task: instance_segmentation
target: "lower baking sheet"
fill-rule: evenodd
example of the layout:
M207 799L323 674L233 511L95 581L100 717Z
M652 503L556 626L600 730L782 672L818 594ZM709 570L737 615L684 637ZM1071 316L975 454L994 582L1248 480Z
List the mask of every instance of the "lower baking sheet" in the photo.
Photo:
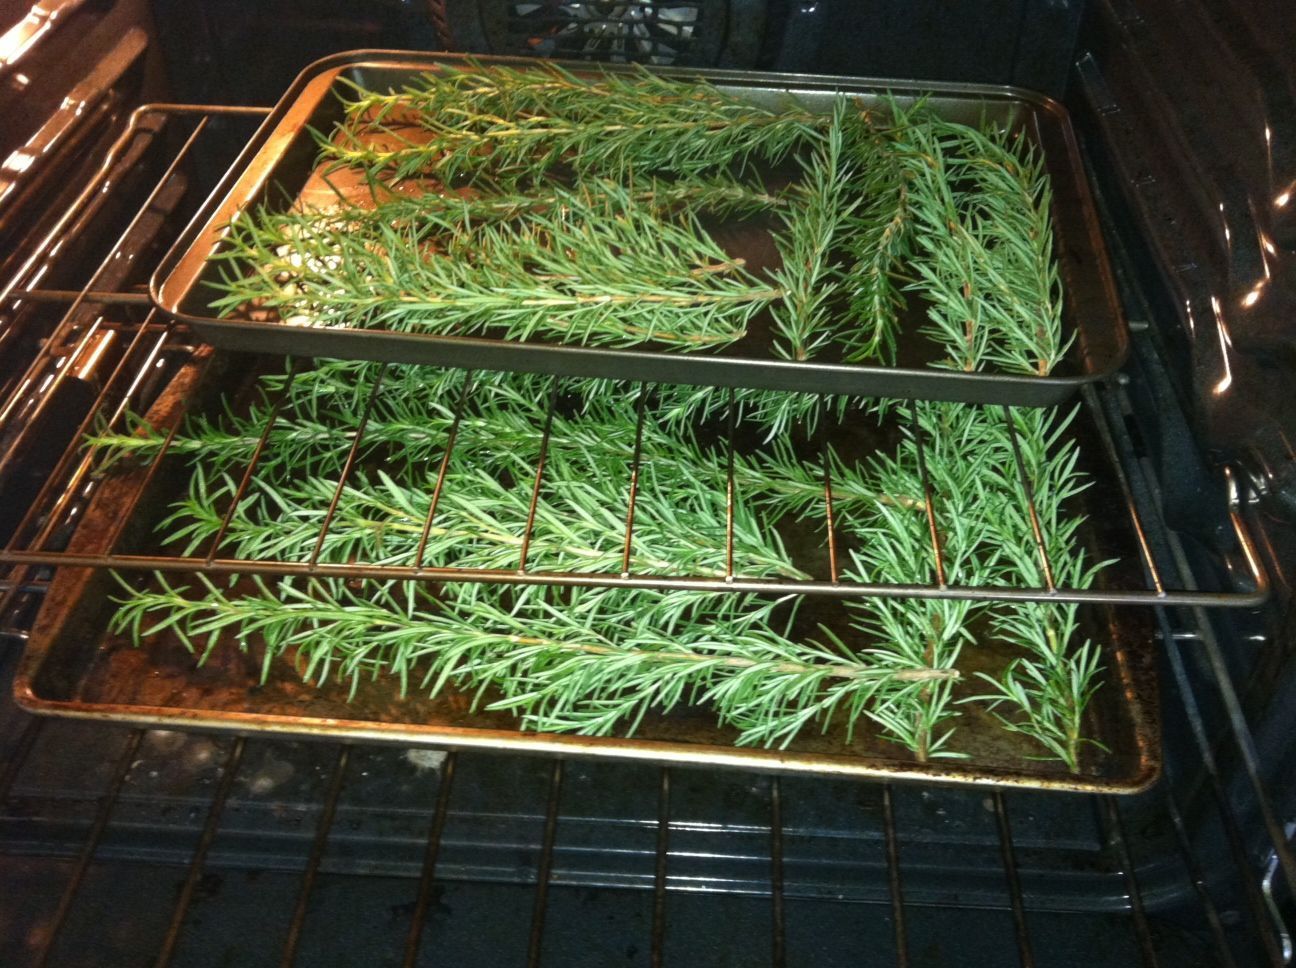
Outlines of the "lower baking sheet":
M120 587L107 571L62 567L53 581L30 639L15 687L18 702L31 711L161 726L278 733L417 745L490 748L520 752L607 757L781 771L1116 793L1141 791L1155 780L1159 767L1159 731L1153 659L1156 639L1145 609L1085 606L1083 633L1104 645L1104 681L1091 704L1086 734L1103 745L1088 747L1078 775L1060 765L1032 758L1039 749L1030 740L1005 731L978 708L963 706L958 745L968 758L917 763L907 751L859 726L850 740L839 722L822 734L809 729L787 749L734 748L735 732L717 727L709 709L685 708L646 719L633 738L592 738L522 732L509 714L472 711L469 696L450 690L433 699L416 694L402 696L394 679L362 682L352 697L349 683L306 684L288 657L272 663L264 680L259 652L217 647L203 666L177 641L163 634L137 646L107 631ZM139 473L108 475L95 495L69 551L101 552L119 527L125 507L141 508L126 524L125 542L148 535L175 482ZM168 410L208 395L211 382L197 383L200 368L186 367L149 416L164 425ZM965 648L959 668L969 668L977 650Z
M34 712L175 728L193 728L459 748L468 747L789 772L1132 794L1148 787L1159 773L1159 747L1151 632L1140 620L1109 625L1106 679L1091 706L1091 732L1109 751L1090 754L1080 775L1059 765L1031 759L1030 743L991 723L966 722L960 726L961 745L971 758L917 764L905 751L859 728L849 743L839 725L822 734L807 732L787 749L733 748L734 732L717 728L708 709L686 709L647 718L633 739L523 733L508 714L471 711L468 696L450 689L433 700L417 695L401 696L394 680L364 681L350 698L348 685L334 682L319 686L304 683L289 660L276 662L262 682L260 655L218 647L203 666L176 641L161 637L138 648L106 631L117 586L110 574L74 568L57 576L29 643L15 687L18 704Z

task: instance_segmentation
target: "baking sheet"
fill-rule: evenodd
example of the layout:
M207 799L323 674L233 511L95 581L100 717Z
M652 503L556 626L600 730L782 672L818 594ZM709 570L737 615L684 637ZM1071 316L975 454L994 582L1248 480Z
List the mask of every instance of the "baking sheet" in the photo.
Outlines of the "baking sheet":
M358 329L302 327L213 315L208 306L218 293L209 284L218 277L208 258L222 246L226 225L237 212L261 204L286 207L316 175L316 147L307 127L328 132L341 117L341 104L334 95L344 79L375 89L396 89L440 64L463 63L459 55L398 52L351 52L317 62L295 81L233 168L159 266L151 282L152 298L165 312L189 323L215 346L280 354L319 356L682 383L1039 406L1061 402L1083 384L1115 372L1128 352L1128 336L1068 117L1058 103L1023 90L981 85L932 85L898 81L726 71L660 70L665 76L707 79L724 92L772 106L791 96L813 109L828 110L836 93L844 92L868 105L891 95L903 106L924 95L943 117L972 124L987 119L1023 129L1043 150L1052 181L1055 247L1064 293L1064 334L1076 336L1064 363L1049 377L964 372L909 364L915 354L901 351L902 367L779 360L770 354L768 335L756 324L751 335L718 354L683 354L650 348L614 349L552 343ZM484 61L534 67L530 60L479 58ZM572 64L572 72L590 71L588 65Z
M850 741L839 723L822 735L810 729L786 750L733 747L735 732L717 727L707 708L689 708L647 718L633 739L523 733L509 714L472 711L466 695L452 690L431 700L416 693L402 698L394 680L364 681L351 699L348 684L306 685L289 657L278 659L263 683L261 656L218 647L203 667L180 643L164 634L136 648L126 639L106 632L120 588L108 571L80 568L60 568L31 634L15 686L18 703L35 712L162 726L277 733L443 747L467 747L821 774L1120 793L1137 792L1154 782L1160 765L1154 634L1147 609L1085 606L1083 634L1103 644L1106 671L1089 713L1086 732L1107 748L1087 747L1079 774L1070 774L1062 765L1030 758L1039 750L1031 741L1008 732L972 706L963 706L957 746L970 757L919 763L901 747L880 738L863 721ZM187 478L182 461L173 461L152 477L143 469L105 477L72 541L69 552L101 552L122 521L123 508L136 507L120 539L126 546L151 540L154 526ZM147 415L154 426L164 426L186 408L201 411L219 406L219 388L247 369L246 360L217 354L205 372L200 359L184 369ZM965 648L958 667L969 676L983 646ZM1100 550L1111 547L1099 516L1089 534ZM1101 482L1092 490L1101 502Z

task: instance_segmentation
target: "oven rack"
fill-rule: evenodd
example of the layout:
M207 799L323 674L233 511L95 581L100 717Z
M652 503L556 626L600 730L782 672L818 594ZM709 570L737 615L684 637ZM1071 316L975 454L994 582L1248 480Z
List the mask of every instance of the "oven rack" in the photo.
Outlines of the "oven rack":
M72 449L56 469L0 554L0 560L16 568L54 565L166 572L527 585L577 586L789 595L815 595L846 599L879 597L1005 601L1044 601L1133 605L1163 604L1250 607L1261 603L1269 593L1267 579L1236 503L1229 513L1245 575L1236 590L1205 590L1171 587L1148 548L1145 526L1111 438L1100 418L1095 420L1109 468L1117 480L1148 587L1077 588L1054 582L1043 525L1034 505L1033 488L1013 430L1016 469L1046 584L1042 587L961 584L945 581L941 508L928 481L916 405L908 407L921 472L935 581L929 584L868 583L842 578L839 569L831 474L825 448L823 526L827 530L828 574L820 578L751 578L734 572L734 516L739 486L734 477L734 420L728 422L724 536L725 576L638 574L630 572L645 408L638 406L635 450L628 469L620 572L576 572L528 568L527 557L543 487L556 392L550 394L523 532L516 536L520 550L516 569L429 565L424 554L456 443L456 430L470 397L471 372L466 372L451 428L447 435L419 545L408 563L321 562L320 551L364 443L369 414L382 386L383 366L368 389L366 404L308 560L226 557L219 552L233 515L254 476L290 386L287 380L278 400L271 402L256 445L220 527L203 554L135 553L122 538L165 459L190 402L168 417L169 432L142 476L141 484L97 548L65 547L70 525L94 484L94 454ZM154 321L150 315L131 332L129 345L77 431L78 438L96 428L119 428L128 408L140 413L150 401L141 391L145 375L193 351L183 327ZM106 305L137 305L136 293L95 295ZM1096 418L1101 391L1086 390L1083 403ZM84 341L71 350L73 360L88 352ZM55 294L37 291L36 298L53 299ZM211 355L204 356L197 369L210 365ZM8 584L22 580L10 574Z

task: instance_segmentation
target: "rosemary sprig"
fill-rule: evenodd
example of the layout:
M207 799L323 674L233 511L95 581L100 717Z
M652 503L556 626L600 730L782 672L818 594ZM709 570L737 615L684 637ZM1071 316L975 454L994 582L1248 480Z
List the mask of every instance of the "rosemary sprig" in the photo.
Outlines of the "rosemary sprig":
M845 226L850 225L852 214L860 202L847 196L854 172L842 161L848 105L844 99L837 99L828 126L818 140L809 158L802 165L802 176L793 189L793 205L782 215L783 229L774 236L781 258L781 267L772 274L786 295L771 308L778 335L774 352L787 359L803 362L818 353L834 336L830 322L836 272L831 261Z
M843 357L848 363L874 359L894 360L896 350L900 311L905 301L896 277L912 252L909 177L900 165L898 155L908 131L926 114L921 105L906 113L892 100L888 106L894 119L889 134L861 124L855 140L857 190L863 196L860 206L851 216L843 240L849 263L843 274L850 295L849 318L863 326L863 334L854 340Z
M917 247L922 256L911 263L918 279L912 286L930 302L926 333L947 346L949 365L969 372L990 364L1011 372L1047 375L1065 355L1068 343L1062 339L1060 282L1052 253L1051 197L1042 155L1029 147L1024 138L992 126L986 131L932 118L909 128L900 167L909 184L909 211L915 223Z
M112 626L139 642L167 631L204 660L223 639L232 638L244 651L261 644L266 675L279 655L296 654L304 679L321 682L335 676L356 688L363 679L385 674L396 675L404 692L412 686L433 696L449 686L473 690L474 707L514 712L528 729L601 735L617 731L632 735L649 710L667 711L682 702L708 702L721 724L738 727L738 744L787 745L804 727L843 715L849 726L876 696L958 678L956 672L901 665L887 656L845 654L835 645L798 645L769 630L737 621L694 626L663 637L650 623L623 612L610 620L531 598L510 610L478 596L468 616L432 598L370 583L359 592L339 581L312 579L300 585L284 578L273 585L254 577L248 590L228 590L199 575L197 588L171 584L165 575L155 575L151 586L141 589L122 581L127 590Z
M551 64L520 70L496 65L471 65L464 68L447 67L425 75L399 92L385 93L355 88L355 97L345 102L347 118L332 136L316 135L323 154L340 164L362 168L379 177L402 179L429 171L446 180L480 172L517 181L538 180L557 165L614 178L655 171L686 175L717 171L750 158L778 161L818 129L823 118L791 104L781 112L762 108L721 93L705 81L674 81L641 69L623 73L596 73L587 81ZM374 147L374 134L379 132L386 147Z
M534 214L521 226L491 223L466 230L461 220L430 215L416 226L375 225L372 232L357 234L305 212L237 219L230 227L227 246L215 258L224 264L219 298L211 305L223 314L248 306L273 311L288 324L385 328L465 335L489 329L506 339L523 340L539 335L579 343L625 345L655 340L667 348L688 349L724 345L744 336L748 320L763 306L782 297L782 291L751 276L740 261L727 256L690 214L676 221L662 219L634 201L626 189L609 187L603 195L573 190L564 208Z

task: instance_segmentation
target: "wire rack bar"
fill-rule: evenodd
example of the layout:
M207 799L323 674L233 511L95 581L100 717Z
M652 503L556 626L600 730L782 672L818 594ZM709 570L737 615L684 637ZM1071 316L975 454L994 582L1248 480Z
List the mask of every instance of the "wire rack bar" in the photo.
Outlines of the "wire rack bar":
M227 801L242 761L247 741L241 736L236 738L223 766L223 772L212 799L202 831L194 852L165 936L153 968L167 968L173 959L188 912L205 867L208 854L217 834Z
M898 842L894 811L893 792L891 784L882 784L882 808L887 874L895 944L897 968L909 968L908 939L904 901L904 893L900 868Z
M824 486L824 508L830 581L835 585L840 581L840 575L836 529L836 517L833 500L833 488L829 452L826 444L821 450Z
M350 746L340 746L328 788L293 912L280 962L280 968L292 968L295 962L309 905L310 898L319 870L336 813L336 809L343 789L349 761Z
M658 819L654 877L654 895L650 947L650 968L662 968L666 927L666 893L668 870L670 827L670 808L671 776L669 768L663 766L660 771L660 779L658 801Z
M110 785L100 798L93 823L77 859L75 866L47 929L34 962L36 968L46 968L61 931L104 834L143 738L144 731L132 730L116 762Z
M1004 870L1013 922L1019 960L1022 968L1034 968L1036 963L1025 915L1024 900L1008 811L1002 792L995 792L992 796L993 807L998 831L1001 859Z
M1166 811L1171 819L1178 853L1184 864L1185 872L1198 899L1210 930L1215 956L1221 968L1238 968L1227 941L1218 909L1209 891L1200 865L1193 851L1184 819L1176 798L1167 783L1166 798Z
M1031 525L1032 535L1036 548L1045 582L1045 587L1051 591L1056 587L1053 566L1047 548L1047 544L1039 517L1034 487L1025 465L1017 428L1011 410L1007 407L1003 407L1003 411L1014 460L1014 464L1025 500ZM1155 559L1150 558L1153 574L1154 587L1161 591L1160 579L1155 567Z
M771 916L772 926L771 949L771 968L784 968L786 961L783 850L783 833L781 780L775 775L770 783L770 845L771 867Z
M817 595L840 598L906 598L1016 602L1030 601L1148 606L1169 602L1238 607L1247 596L1208 592L1172 593L1163 598L1142 592L1111 592L1102 590L1058 589L1053 594L1038 588L936 586L909 584L848 583L814 580L756 579L735 578L731 581L711 578L643 576L612 573L543 571L519 573L513 570L425 566L419 570L408 566L297 562L220 558L208 563L204 557L112 553L102 554L50 551L5 550L0 551L0 562L174 573L388 580L614 588L708 592L729 591L768 595Z
M433 817L429 829L420 877L419 888L406 939L402 963L403 968L415 968L418 961L423 932L430 908L437 864L442 842L457 761L457 754L452 751L447 753L442 767Z
M1113 798L1104 796L1101 801L1110 838L1117 848L1117 857L1125 878L1133 920L1134 930L1144 968L1160 968L1160 963L1153 942L1146 914L1141 890L1118 806Z
M726 556L725 585L732 585L735 577L734 566L734 521L736 494L734 470L735 462L735 425L736 413L733 387L727 388L726 446L726 455L725 546Z
M563 779L563 760L555 760L552 769L545 818L542 846L536 878L536 886L528 944L527 963L528 968L538 968L541 961L545 921L554 859L556 836Z
M917 401L911 401L910 410L915 451L923 493L923 504L925 516L927 521L932 553L932 561L937 588L943 589L948 587L944 565L943 542L935 511L934 497L925 457L924 435L919 422Z
M384 363L380 368L369 393L361 419L337 482L332 494L324 520L320 527L309 561L312 566L318 561L339 503L354 469L361 444L375 404L380 395L383 382L390 366Z
M473 371L466 371L458 401L447 437L446 445L439 463L434 487L414 558L415 567L421 570L424 564L427 546L442 494L449 465L458 437L461 422L473 381Z
M637 502L642 453L643 433L646 420L646 402L649 394L646 385L640 383L636 408L636 426L630 474L625 531L623 546L621 577L630 576L630 567L633 548L633 534L635 511Z
M553 420L557 404L559 385L557 379L552 379L551 386L530 499L527 511L525 529L522 537L517 572L521 574L526 573L528 556L533 535L535 520L543 487L543 477L546 465L551 437Z
M252 454L218 527L216 534L211 539L206 559L209 564L215 559L235 514L238 510L254 477L254 471L260 461L271 434L278 421L287 394L280 394L275 400L262 432L257 441ZM295 361L290 372L290 377L299 371L300 361Z

